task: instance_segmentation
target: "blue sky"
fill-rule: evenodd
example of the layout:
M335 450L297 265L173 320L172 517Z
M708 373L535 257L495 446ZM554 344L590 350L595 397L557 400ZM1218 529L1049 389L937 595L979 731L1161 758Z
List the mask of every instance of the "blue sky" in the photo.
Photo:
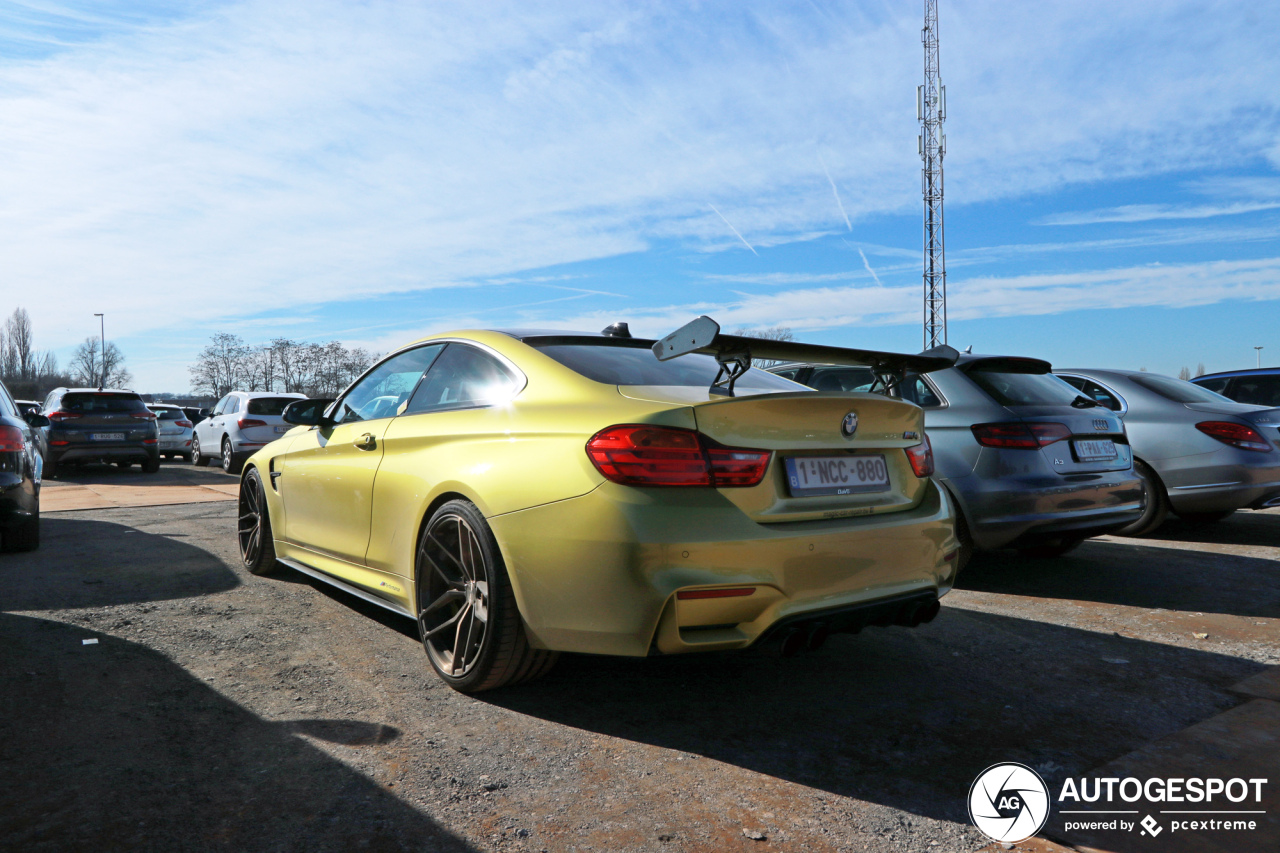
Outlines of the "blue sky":
M0 312L22 304L33 314L38 343L66 357L106 311L108 336L124 349L140 391L186 390L186 366L212 333L343 341L384 351L426 333L477 326L598 328L618 318L653 336L706 312L729 328L785 325L812 342L914 351L921 347L921 205L914 90L922 75L919 2L730 3L343 2L39 3L0 7ZM1280 110L1280 8L1248 2L1059 2L1002 4L941 0L942 72L948 91L946 224L951 344L981 351L1035 354L1061 365L1139 367L1170 373L1202 362L1211 371L1252 365L1258 344L1265 363L1280 363Z

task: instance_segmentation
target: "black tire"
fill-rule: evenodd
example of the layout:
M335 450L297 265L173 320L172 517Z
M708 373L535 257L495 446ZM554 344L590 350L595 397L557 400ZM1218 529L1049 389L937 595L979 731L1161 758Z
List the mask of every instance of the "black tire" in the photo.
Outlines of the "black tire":
M975 550L971 534L966 517L958 502L952 497L952 503L956 514L955 534L959 544L958 553L956 559L956 575L963 571L972 560Z
M250 573L259 576L269 575L276 569L277 565L267 503L262 481L257 469L253 468L245 476L242 482L239 500L238 541L242 563Z
M1018 553L1024 557L1034 559L1052 559L1060 557L1075 549L1085 540L1081 537L1074 537L1064 536L1044 541L1044 542L1036 545L1017 549Z
M224 437L222 441L221 465L224 472L228 474L239 474L243 466L243 462L236 458L229 438Z
M1226 511L1210 512L1188 513L1176 513L1181 520L1190 524L1199 525L1206 525L1220 522L1234 515L1235 509Z
M182 459L187 463L193 463L193 456L190 452L182 455Z
M1135 459L1134 466L1135 473L1143 480L1147 498L1147 504L1142 516L1128 525L1114 532L1118 535L1134 537L1147 535L1161 526L1167 518L1169 511L1169 504L1166 491L1157 474L1143 461Z
M159 472L161 465L159 457L151 457L141 465L143 472L150 474Z
M3 534L3 550L7 552L23 552L36 550L39 545L39 513L37 505L36 515L32 518L25 521Z
M45 459L41 471L41 479L51 479L56 478L58 471L58 464L57 460L51 460Z
M127 469L132 466L133 462L129 461L116 461L116 466L122 469Z
M446 684L462 693L475 693L541 677L554 665L559 653L531 648L499 549L487 522L473 504L457 499L441 506L431 517L420 535L415 563L419 634L431 666Z
M210 460L201 451L199 440L197 436L193 435L192 444L192 452L188 457L194 466L201 467L207 466Z

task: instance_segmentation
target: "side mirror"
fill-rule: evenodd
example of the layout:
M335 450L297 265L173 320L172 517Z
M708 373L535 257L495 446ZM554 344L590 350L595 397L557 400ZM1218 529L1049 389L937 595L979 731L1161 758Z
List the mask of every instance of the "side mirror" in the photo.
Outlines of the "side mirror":
M211 409L207 408L203 408L199 410L199 416L203 419L210 417L212 413Z
M324 411L335 401L332 399L307 399L294 402L287 405L282 412L282 419L291 425L308 426L314 426L321 425L324 421Z
M31 427L36 428L48 426L50 423L50 419L36 411L32 411L25 416L25 420Z

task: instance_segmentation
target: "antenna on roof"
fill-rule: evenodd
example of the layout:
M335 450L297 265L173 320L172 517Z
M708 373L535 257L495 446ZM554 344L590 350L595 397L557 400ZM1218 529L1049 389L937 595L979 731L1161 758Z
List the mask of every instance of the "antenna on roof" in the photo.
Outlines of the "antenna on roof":
M604 328L600 333L605 336L620 338L632 338L627 322L615 322Z

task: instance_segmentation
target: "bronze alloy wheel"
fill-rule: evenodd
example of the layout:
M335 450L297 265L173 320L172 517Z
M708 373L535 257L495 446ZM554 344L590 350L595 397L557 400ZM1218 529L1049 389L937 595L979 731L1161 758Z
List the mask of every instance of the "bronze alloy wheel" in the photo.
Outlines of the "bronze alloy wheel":
M556 653L530 648L496 541L475 505L462 501L450 501L437 510L421 535L416 558L419 632L428 658L441 679L462 692L476 692L538 677L549 669L556 659Z
M238 507L238 539L242 561L248 571L256 575L266 575L275 568L275 555L269 518L262 481L256 468L246 475L241 486Z

